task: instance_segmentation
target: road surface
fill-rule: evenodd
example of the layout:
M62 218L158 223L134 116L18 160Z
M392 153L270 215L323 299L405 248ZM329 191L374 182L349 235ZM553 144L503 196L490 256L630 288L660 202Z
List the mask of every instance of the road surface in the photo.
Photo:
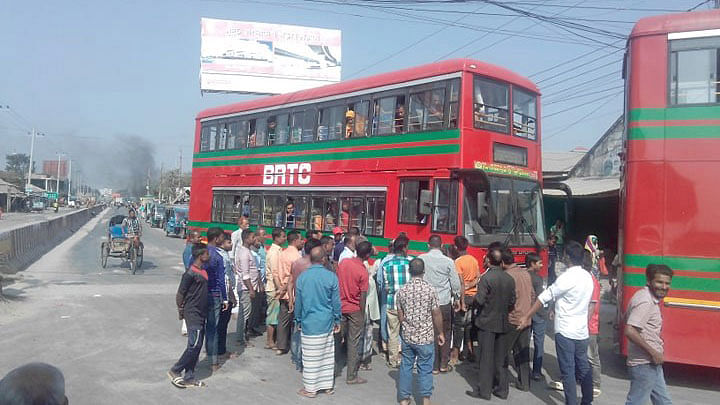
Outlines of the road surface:
M183 268L181 262L182 240L167 237L158 229L144 228L145 262L140 273L132 277L127 266L121 267L119 259L110 258L106 270L99 266L99 247L106 233L107 220L116 211L111 208L96 217L64 243L43 257L23 273L25 279L4 289L9 301L0 304L0 376L20 365L33 361L42 361L58 366L65 374L68 397L71 404L143 404L254 403L271 404L334 403L366 405L395 403L395 370L389 370L377 356L373 361L373 371L360 373L370 381L364 386L347 386L342 378L337 379L335 396L320 395L313 400L298 397L295 392L301 387L301 375L294 370L287 355L279 357L262 348L262 339L239 357L228 361L212 376L202 354L198 374L209 385L205 388L180 390L170 384L165 373L185 348L174 303L174 296ZM667 370L671 396L676 404L716 404L718 400L718 369L676 368ZM629 386L622 359L612 352L612 327L608 322L615 309L607 304L603 313L601 349L603 368L603 394L595 400L596 404L623 404ZM434 404L473 404L486 402L467 397L464 392L473 386L477 371L473 365L462 364L452 373L435 377ZM530 392L524 393L512 388L507 402L495 398L489 403L508 404L561 404L563 395L534 383ZM546 374L558 376L553 341L546 338Z

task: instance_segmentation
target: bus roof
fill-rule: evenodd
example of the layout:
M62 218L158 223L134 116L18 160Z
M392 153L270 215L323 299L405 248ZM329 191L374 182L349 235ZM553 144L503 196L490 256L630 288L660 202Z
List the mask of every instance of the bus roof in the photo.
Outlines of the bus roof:
M630 34L630 38L652 35L665 34L675 32L700 31L703 30L716 29L720 27L720 9L712 9L714 10L688 12L662 15L643 18L638 21Z
M344 81L337 83L295 92L256 99L251 101L236 103L204 110L197 115L196 119L225 115L243 111L276 106L290 103L299 102L372 88L395 84L451 73L463 71L472 72L499 79L535 92L539 94L539 89L532 81L507 69L480 61L469 59L453 59L439 62L353 80Z

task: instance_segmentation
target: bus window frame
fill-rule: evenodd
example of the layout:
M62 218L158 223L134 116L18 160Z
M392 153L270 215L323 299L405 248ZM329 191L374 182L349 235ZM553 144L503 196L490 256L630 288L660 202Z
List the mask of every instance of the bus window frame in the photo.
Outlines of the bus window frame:
M370 134L371 137L383 137L408 134L408 118L407 114L408 104L408 87L400 89L396 89L375 93L372 94L371 104L372 116L372 122ZM390 97L396 97L395 108L398 106L397 97L403 97L403 104L405 111L405 115L403 119L402 131L398 133L380 134L376 133L376 116L374 108L375 104L381 100ZM393 118L393 126L394 124L394 120L397 118Z
M460 181L456 178L433 178L432 184L433 200L432 198L433 204L430 216L431 232L435 233L452 234L458 234L458 223L460 215L458 215L460 196ZM455 230L440 230L435 227L436 207L447 207L449 218L454 211L455 217L454 226L455 224ZM451 200L446 205L436 204L438 193L437 191L439 183L446 183L450 185ZM453 190L454 191L455 201L454 207L451 202ZM451 222L448 221L448 229Z
M473 93L471 98L472 120L473 129L486 131L506 135L511 135L512 119L512 85L508 82L479 74L472 74L472 89ZM504 86L507 91L507 106L505 110L507 114L505 118L506 122L504 131L496 130L484 127L479 127L475 118L475 105L478 104L475 99L476 95L475 86L478 79ZM502 107L491 106L490 107L502 110ZM481 104L484 106L488 106L488 104ZM492 126L494 123L490 123ZM500 126L498 124L494 126Z
M432 177L429 176L425 177L419 176L417 177L400 177L398 183L398 198L397 205L398 203L397 220L397 224L416 225L426 225L430 219L431 215L425 215L425 222L423 222L421 218L414 222L403 221L402 218L403 211L402 206L403 201L402 197L403 189L403 183L408 182L415 181L419 183L428 182L428 186L427 190L433 191L433 186ZM420 188L420 183L418 186L418 194L424 188ZM416 217L421 216L417 211L415 214ZM419 207L419 200L418 205Z
M673 82L672 71L672 64L673 55L676 56L678 51L706 50L715 49L716 53L716 59L720 59L720 36L715 35L706 37L690 38L667 40L666 48L667 52L666 59L667 68L666 89L666 100L668 108L679 108L697 106L715 106L720 105L720 96L718 96L718 101L705 103L674 103L672 97L672 86ZM713 48L701 47L695 47L674 51L672 49L672 42L675 41L706 40L714 37L718 43L717 47ZM716 70L720 70L720 66L716 66ZM716 77L716 81L720 81L720 77ZM629 82L631 80L625 80ZM677 62L675 64L677 67Z

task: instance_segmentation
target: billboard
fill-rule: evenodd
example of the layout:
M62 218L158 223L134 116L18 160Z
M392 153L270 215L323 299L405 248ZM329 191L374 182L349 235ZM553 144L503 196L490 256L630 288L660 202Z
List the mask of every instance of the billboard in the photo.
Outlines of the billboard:
M201 60L200 75L201 91L214 92L231 92L273 94L280 94L315 87L340 81L341 77L341 31L299 26L201 18Z
M68 167L67 160L43 160L43 169L42 174L44 174L57 179L59 173L59 177L62 181L67 178L68 171Z

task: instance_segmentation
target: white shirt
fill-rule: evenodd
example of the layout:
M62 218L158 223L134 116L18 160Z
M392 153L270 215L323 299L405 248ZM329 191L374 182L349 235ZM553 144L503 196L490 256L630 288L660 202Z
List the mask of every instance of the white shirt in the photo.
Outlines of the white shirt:
M346 258L354 258L356 257L356 253L347 247L344 247L344 248L338 259L338 265Z
M240 228L233 232L232 232L231 236L232 248L229 253L230 257L233 261L233 263L236 256L236 253L239 248L242 244L242 238L241 240L242 231L244 230L240 229Z
M580 340L589 339L588 324L588 309L593 290L593 283L590 273L579 266L574 266L569 268L551 285L538 296L539 301L545 306L551 301L555 300L555 316L554 327L556 333L561 333L565 338Z

